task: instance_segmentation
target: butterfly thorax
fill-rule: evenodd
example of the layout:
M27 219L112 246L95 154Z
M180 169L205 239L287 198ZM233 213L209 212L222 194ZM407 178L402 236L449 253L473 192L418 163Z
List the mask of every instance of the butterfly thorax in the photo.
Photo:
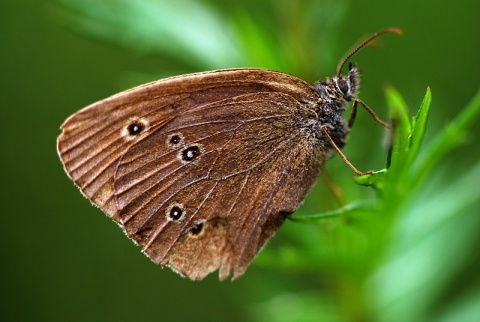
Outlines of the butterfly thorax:
M349 130L349 128L342 114L346 109L348 103L355 98L358 92L360 76L356 65L350 65L348 75L339 75L319 81L314 86L318 93L319 97L317 105L318 122L320 126L326 126L332 139L339 148L344 148ZM332 148L330 143L326 137L320 132L320 139L328 148Z

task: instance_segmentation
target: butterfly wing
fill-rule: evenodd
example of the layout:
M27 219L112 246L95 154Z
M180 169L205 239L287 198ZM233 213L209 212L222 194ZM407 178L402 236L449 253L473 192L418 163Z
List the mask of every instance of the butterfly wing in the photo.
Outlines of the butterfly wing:
M63 132L58 141L58 150L67 172L83 193L125 229L127 235L144 247L144 252L157 263L170 266L177 271L193 279L200 279L220 267L221 280L230 275L240 276L261 248L283 223L286 214L295 211L317 178L325 157L309 127L316 116L310 106L315 102L316 92L311 86L299 79L282 73L262 70L234 69L175 77L144 85L121 93L87 107L69 118L62 127Z

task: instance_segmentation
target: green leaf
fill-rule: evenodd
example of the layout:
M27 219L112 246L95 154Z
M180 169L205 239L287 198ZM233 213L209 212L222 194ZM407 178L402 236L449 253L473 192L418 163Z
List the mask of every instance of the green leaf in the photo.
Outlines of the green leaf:
M408 165L410 166L414 162L418 155L423 138L426 130L427 122L428 117L432 98L430 88L427 88L427 91L423 100L416 116L412 121L412 129L410 137L410 147Z
M418 178L425 178L445 156L455 148L465 142L465 137L470 129L480 116L480 88L466 107L452 122L447 125L445 129L436 136L431 144L426 149L425 153L422 157L416 170L415 175Z
M394 180L394 177L401 175L406 165L406 161L410 144L409 143L409 138L412 130L407 106L399 93L392 87L388 87L386 90L386 96L392 120L394 131L394 140L393 145L391 148L391 158L389 174L390 180Z

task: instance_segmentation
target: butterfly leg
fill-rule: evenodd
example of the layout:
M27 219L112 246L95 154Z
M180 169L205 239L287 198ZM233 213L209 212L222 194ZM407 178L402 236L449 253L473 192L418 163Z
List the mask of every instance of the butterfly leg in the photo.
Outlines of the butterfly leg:
M352 109L348 123L348 128L351 129L354 123L356 117L357 107L358 103L356 99L355 98L353 105L352 104Z
M357 107L357 106L359 102L372 117L373 117L374 121L380 124L384 127L388 129L391 129L390 125L380 119L370 107L365 103L361 100L357 98L355 98L353 103L351 115L348 124L348 125L350 129L353 124L355 119Z
M332 146L336 151L342 159L357 175L361 176L369 174L373 174L374 172L373 170L365 171L367 172L362 172L355 168L353 165L343 153L340 149L335 143L328 132L327 128L324 124L320 129L326 137Z

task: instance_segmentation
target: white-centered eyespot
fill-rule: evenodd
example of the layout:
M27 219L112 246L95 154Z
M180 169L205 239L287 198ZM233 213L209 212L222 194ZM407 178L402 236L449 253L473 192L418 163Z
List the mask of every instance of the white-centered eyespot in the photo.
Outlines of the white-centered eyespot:
M144 118L130 118L127 123L122 129L121 132L121 136L125 138L128 142L129 141L134 139L143 133L147 130L149 125L147 120Z
M191 144L193 145L186 146L180 150L177 156L183 163L187 163L195 161L198 157L200 157L203 152L202 148L204 147L200 144Z
M175 222L179 222L184 218L186 214L186 210L184 205L176 202L172 202L167 208L165 213L167 220Z
M166 144L169 148L174 149L179 147L183 145L184 143L184 138L182 133L180 132L176 132L171 134L167 137Z
M195 222L195 226L194 227L190 229L189 234L190 237L199 237L203 235L205 230L208 225L208 222L202 220L202 221Z

